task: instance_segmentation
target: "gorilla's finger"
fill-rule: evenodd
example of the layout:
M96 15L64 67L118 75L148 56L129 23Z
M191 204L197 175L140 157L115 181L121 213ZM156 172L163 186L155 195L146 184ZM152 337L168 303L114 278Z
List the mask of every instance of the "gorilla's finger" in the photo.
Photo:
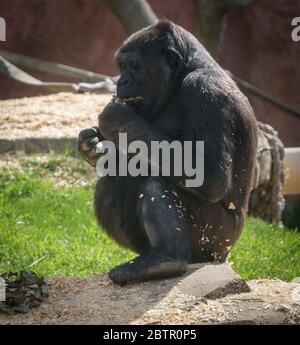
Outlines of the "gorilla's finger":
M96 130L97 134L100 134L100 131L98 126L93 126L92 129Z
M93 150L89 151L86 155L86 158L91 161L97 160L99 156L96 152L95 150Z
M99 141L100 140L96 137L92 137L94 138L89 138L83 141L80 145L80 149L83 151L89 151L95 147Z
M82 152L87 152L91 150L91 148L85 141L83 142L79 145L79 150Z
M88 138L95 137L96 137L98 133L96 128L92 127L93 128L88 128L83 130L79 133L78 142L80 143Z
M94 146L99 143L99 138L97 137L95 137L91 139L90 142L91 145Z
M93 149L86 154L86 159L89 163L90 165L95 166L96 166L98 160L100 156L99 153L97 153L95 149Z

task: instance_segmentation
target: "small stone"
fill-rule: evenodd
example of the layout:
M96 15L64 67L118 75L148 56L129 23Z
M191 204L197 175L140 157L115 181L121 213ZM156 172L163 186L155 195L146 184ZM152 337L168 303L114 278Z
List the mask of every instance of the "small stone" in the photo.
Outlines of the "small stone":
M235 204L232 202L230 202L228 208L230 210L235 210L236 208Z
M285 312L289 312L290 310L290 309L287 305L281 304L277 309L278 311Z

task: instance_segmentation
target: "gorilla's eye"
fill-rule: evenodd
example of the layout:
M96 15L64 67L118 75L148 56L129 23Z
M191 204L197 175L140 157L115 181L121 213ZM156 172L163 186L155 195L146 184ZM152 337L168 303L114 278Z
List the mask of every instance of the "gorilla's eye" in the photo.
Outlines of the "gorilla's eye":
M132 69L138 69L140 66L139 62L135 61L130 61L130 63L129 64Z

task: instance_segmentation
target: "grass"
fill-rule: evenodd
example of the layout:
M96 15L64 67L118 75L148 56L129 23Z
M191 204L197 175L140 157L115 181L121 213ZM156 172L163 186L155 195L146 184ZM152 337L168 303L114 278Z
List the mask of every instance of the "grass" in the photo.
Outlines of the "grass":
M133 254L119 247L108 238L104 233L99 231L95 222L92 205L92 192L90 187L56 188L49 182L26 176L22 176L11 181L6 178L0 182L0 215L1 219L0 230L1 239L0 246L0 271L27 269L36 260L46 255L46 258L35 267L35 271L46 276L58 275L85 276L95 272L105 272L117 264L132 258Z
M240 239L230 255L229 261L240 275L246 279L269 278L278 278L285 281L290 281L296 277L300 277L300 232L298 231L267 224L260 219L247 218L245 228Z
M4 271L14 271L22 269L30 269L30 265L41 257L46 258L34 266L34 270L40 274L47 277L56 275L81 276L106 272L115 266L133 258L135 254L120 247L108 238L104 232L100 231L95 221L92 204L94 183L89 183L84 186L57 187L45 177L41 178L41 168L39 164L32 170L34 164L30 163L31 170L29 175L25 162L22 170L12 173L3 169L0 184L0 273ZM282 229L277 226L267 224L257 219L247 219L245 229L240 240L231 254L229 260L237 271L246 279L267 278L277 278L288 281L300 275L300 232L288 229ZM49 173L53 173L62 161L56 162L52 160L50 169L46 164Z

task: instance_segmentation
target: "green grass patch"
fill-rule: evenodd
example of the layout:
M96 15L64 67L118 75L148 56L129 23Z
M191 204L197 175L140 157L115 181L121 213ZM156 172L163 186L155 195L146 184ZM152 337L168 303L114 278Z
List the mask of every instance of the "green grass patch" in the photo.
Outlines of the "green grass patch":
M247 218L246 225L241 237L237 244L233 249L228 261L232 264L235 270L245 279L270 278L278 278L285 281L290 281L296 277L300 277L300 233L299 231L268 224L259 219Z
M43 180L25 175L19 175L10 180L8 175L1 178L0 187L0 271L13 271L23 269L28 269L33 262L46 255L46 258L34 267L35 271L45 276L61 275L76 276L86 276L90 274L106 272L114 266L132 258L134 254L120 247L109 239L107 235L98 229L94 216L92 204L93 195L92 187L55 188L51 183Z
M14 175L3 173L0 183L0 273L4 271L13 271L29 268L30 264L42 257L47 257L33 268L36 272L47 277L56 275L77 276L85 276L95 273L101 273L106 272L115 266L133 258L135 254L118 246L104 232L99 230L95 220L92 203L94 185L88 185L84 187L70 187L58 188L48 181L35 176L30 176L23 171ZM269 225L259 220L253 219L247 219L245 229L240 240L230 256L229 260L237 271L246 279L267 278L277 278L288 281L300 275L300 232ZM52 171L52 167L46 167Z

